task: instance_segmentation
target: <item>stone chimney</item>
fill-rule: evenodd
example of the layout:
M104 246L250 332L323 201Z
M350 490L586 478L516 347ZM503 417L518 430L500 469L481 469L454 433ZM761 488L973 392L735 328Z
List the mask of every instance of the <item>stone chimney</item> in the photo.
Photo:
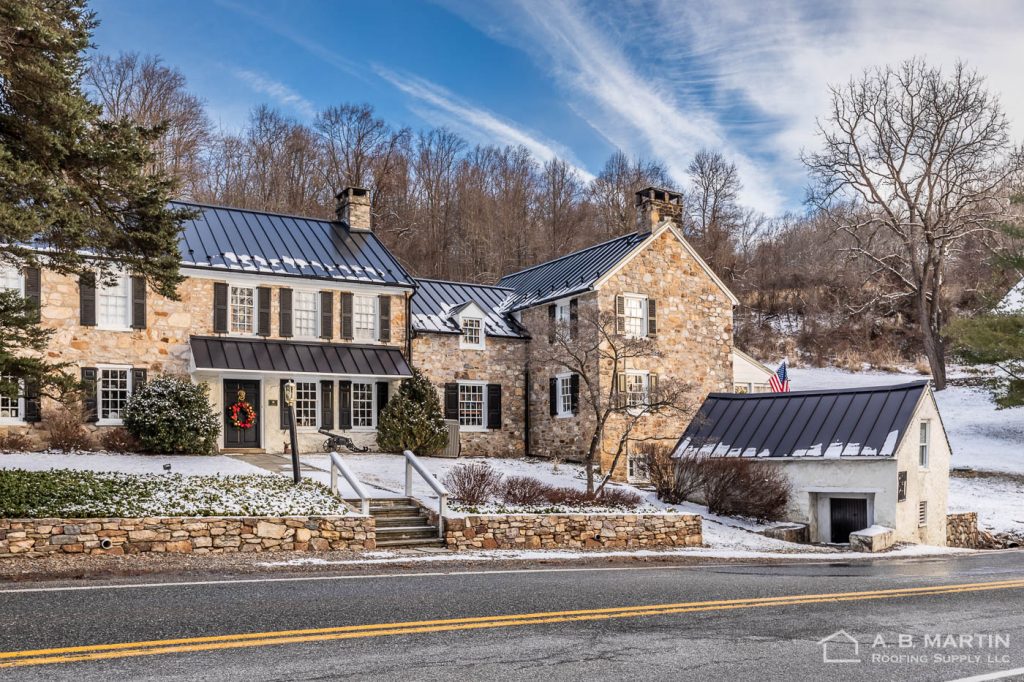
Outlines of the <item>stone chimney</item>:
M346 224L349 230L355 232L366 232L371 231L370 195L368 189L357 187L347 187L336 195L336 211L338 220Z
M663 219L671 219L678 225L682 225L682 217L683 201L680 193L654 187L648 187L636 192L635 201L638 234L649 234Z

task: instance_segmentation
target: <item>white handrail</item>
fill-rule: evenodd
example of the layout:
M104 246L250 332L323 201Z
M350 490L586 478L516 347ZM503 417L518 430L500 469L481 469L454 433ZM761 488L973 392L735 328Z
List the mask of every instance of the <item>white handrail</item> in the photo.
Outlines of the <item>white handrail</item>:
M369 497L362 485L351 470L338 453L330 452L331 469L330 474L331 478L330 487L331 491L336 494L339 498L343 498L338 487L338 472L340 472L355 492L360 500L360 510L362 514L369 515Z
M412 497L413 468L421 476L439 497L438 520L439 537L444 538L444 518L447 512L447 501L449 493L425 468L413 452L406 449L403 453L406 460L405 483L405 496Z

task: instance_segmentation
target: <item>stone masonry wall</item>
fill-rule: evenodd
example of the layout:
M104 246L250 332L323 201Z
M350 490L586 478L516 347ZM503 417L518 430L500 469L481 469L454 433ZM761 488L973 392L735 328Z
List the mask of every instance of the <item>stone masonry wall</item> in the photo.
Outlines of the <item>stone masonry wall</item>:
M372 517L354 516L326 516L322 517L193 517L58 519L0 519L0 558L22 557L35 558L55 553L74 554L106 554L117 555L155 552L209 554L240 552L294 551L319 552L334 550L369 550L375 548L375 522ZM106 550L100 545L105 538L111 542Z
M977 521L977 512L948 514L946 531L947 535L946 545L950 547L977 548L981 546Z
M525 373L527 341L520 339L487 337L484 350L459 349L460 336L456 334L419 333L412 340L413 363L436 388L443 408L444 383L463 381L480 381L502 385L502 429L482 431L460 431L460 442L463 456L522 457L525 451Z
M684 547L702 546L702 521L700 515L682 514L558 514L544 515L522 514L518 515L492 515L445 519L445 538L448 548L455 550L498 549L578 549Z

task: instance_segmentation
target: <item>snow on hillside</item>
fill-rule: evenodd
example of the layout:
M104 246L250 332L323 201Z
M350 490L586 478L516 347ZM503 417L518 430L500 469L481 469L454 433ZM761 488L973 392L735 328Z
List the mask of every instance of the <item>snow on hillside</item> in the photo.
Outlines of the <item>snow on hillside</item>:
M1023 279L1015 285L998 304L995 309L996 312L1015 314L1024 313L1024 279Z

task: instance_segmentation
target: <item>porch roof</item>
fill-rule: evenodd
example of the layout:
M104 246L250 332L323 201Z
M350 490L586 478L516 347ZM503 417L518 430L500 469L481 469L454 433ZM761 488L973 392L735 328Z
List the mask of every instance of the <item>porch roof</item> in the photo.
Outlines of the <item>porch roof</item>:
M402 378L411 376L411 370L400 350L394 347L225 337L191 336L190 344L194 367L197 371L238 372L251 372L350 376L355 375Z

